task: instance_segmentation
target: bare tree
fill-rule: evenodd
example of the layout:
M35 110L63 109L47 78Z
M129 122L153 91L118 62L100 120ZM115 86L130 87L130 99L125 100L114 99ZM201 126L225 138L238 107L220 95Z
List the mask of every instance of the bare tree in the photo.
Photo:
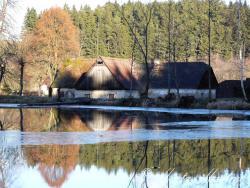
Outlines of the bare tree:
M132 77L133 77L133 69L135 58L135 52L136 44L136 40L133 36L133 43L131 55L131 68L130 73ZM130 97L132 98L133 81L133 78L132 78L130 82ZM133 28L134 31L135 29L135 21L133 17L133 24L132 22Z
M241 86L243 97L245 101L248 101L244 85L244 57L243 59L244 55L244 40L242 40L241 25L241 0L239 0L238 5L237 18L238 16L238 40L239 54L238 59L239 57L240 71L240 76Z
M1 65L0 72L0 81L1 89L3 88L8 90L12 90L12 91L17 89L17 85L18 77L15 71L16 71L14 67L12 65L14 64L10 61L14 61L13 58L13 51L12 41L8 40L10 41L7 41L3 42L0 51L0 67Z
M19 68L19 95L21 96L23 95L24 81L24 69L27 62L26 57L27 59L27 51L28 51L25 41L19 42L12 40L14 41L8 41L8 43L5 48L5 52L3 55L4 59L2 60L3 70L1 78L2 77L3 77L5 73L6 65L8 61L12 61L18 64ZM3 58L0 58L0 62L1 60Z
M8 28L10 27L11 23L11 19L8 15L8 12L9 10L14 8L17 1L15 0L2 0L0 6L0 37L3 38L7 33L8 35Z
M120 12L122 17L128 26L129 29L134 39L136 44L138 47L143 57L143 60L145 64L146 70L146 82L145 89L142 94L148 97L148 93L150 80L150 76L149 57L149 27L151 22L153 9L154 8L153 4L149 4L147 5L147 9L145 10L142 9L144 22L142 27L143 29L143 41L140 40L138 34L134 28L133 25L126 16L124 12L124 10L120 9L119 5L117 4L116 3L116 7L119 12Z
M4 78L6 71L7 57L7 53L6 53L7 51L4 44L2 44L0 51L0 84L1 84Z
M21 149L18 147L12 147L0 146L0 187L3 188L11 187L15 181L17 177L17 169L21 167L23 164L23 162L21 156ZM3 137L1 140L1 141L5 141Z
M178 36L177 29L178 26L175 26L175 21L173 18L173 39L174 37L173 46L173 53L174 69L174 76L176 89L177 93L177 98L179 102L180 100L179 84L177 77L178 79L177 73L177 69L176 54L176 41ZM171 70L168 71L171 72Z

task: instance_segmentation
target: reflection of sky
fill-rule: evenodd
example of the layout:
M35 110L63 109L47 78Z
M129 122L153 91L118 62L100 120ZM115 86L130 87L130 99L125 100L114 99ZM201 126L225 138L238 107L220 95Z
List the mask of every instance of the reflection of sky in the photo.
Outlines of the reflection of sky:
M103 169L100 169L93 166L87 170L78 166L77 166L73 172L69 176L65 183L63 184L62 188L71 188L86 187L97 188L101 187L114 188L126 188L133 174L129 175L124 171L120 169L115 174L114 172L108 173ZM44 188L48 187L37 168L22 167L19 178L12 185L12 187L25 188ZM192 178L188 177L185 179L177 173L173 173L169 179L169 183L170 187L207 187L207 176L200 176ZM229 171L225 171L224 174L217 177L215 176L210 177L210 187L217 188L224 188L237 187L238 183L238 176L228 172ZM153 188L162 188L167 187L168 178L167 174L159 173L154 174L148 171L148 187ZM241 187L249 187L250 183L250 168L245 173L241 173ZM135 176L135 180L131 182L131 187L141 187L146 184L144 184L144 173Z
M24 145L41 145L58 144L62 145L83 144L92 144L108 142L142 141L149 140L159 140L159 138L162 140L184 140L207 139L249 138L250 138L250 121L217 122L209 121L211 122L185 122L181 124L185 125L198 125L198 127L194 129L189 129L185 130L180 129L164 130L157 131L149 130L118 131L112 131L90 132L83 133L69 132L50 132L38 133L26 132L22 133L13 131L11 132L7 131L3 132L0 131L0 146L6 146L10 147ZM175 124L180 124L178 122Z

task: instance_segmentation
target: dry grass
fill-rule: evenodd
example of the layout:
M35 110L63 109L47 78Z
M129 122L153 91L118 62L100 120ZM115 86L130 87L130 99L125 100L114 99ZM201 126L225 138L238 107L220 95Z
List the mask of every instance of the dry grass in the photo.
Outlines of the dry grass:
M214 102L209 103L207 106L208 109L214 109L231 110L249 110L250 108L250 103L248 103L239 99L228 99L226 100L222 100Z
M0 103L5 103L22 104L26 104L43 103L49 103L56 102L56 99L52 98L45 97L31 96L21 96L23 97L17 96L0 96Z

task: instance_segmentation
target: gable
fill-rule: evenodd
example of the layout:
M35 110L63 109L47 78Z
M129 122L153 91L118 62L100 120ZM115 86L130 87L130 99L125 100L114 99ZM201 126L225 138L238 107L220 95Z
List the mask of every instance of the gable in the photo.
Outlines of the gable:
M83 74L79 80L76 84L76 89L83 90L120 90L124 89L120 83L118 82L110 71L105 64L97 63L96 64L92 66L92 67L87 73Z

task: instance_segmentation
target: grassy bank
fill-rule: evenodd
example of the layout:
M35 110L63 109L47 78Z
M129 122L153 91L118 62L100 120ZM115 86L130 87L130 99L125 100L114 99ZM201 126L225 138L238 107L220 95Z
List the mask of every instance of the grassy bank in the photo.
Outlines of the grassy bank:
M214 109L231 110L250 110L250 103L248 103L239 99L228 99L224 100L219 100L209 103L208 102L207 108L210 109Z
M8 103L19 104L27 104L42 103L40 104L47 103L52 103L57 101L53 98L46 97L32 96L0 96L0 103L4 103L4 104Z

